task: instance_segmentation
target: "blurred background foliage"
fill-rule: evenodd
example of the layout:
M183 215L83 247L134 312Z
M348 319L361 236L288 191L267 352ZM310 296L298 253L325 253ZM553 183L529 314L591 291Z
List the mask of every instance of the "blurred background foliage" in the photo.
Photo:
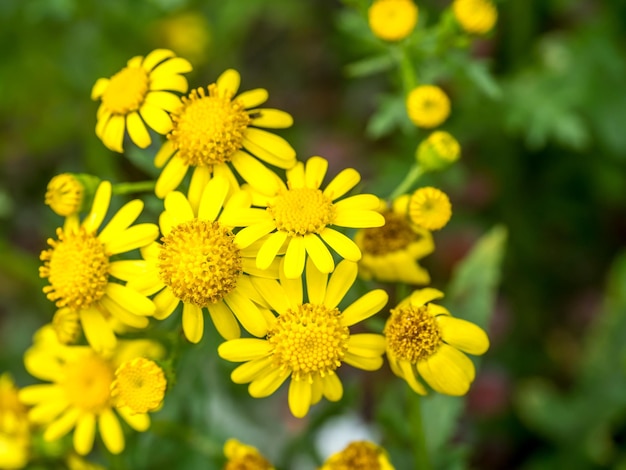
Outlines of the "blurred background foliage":
M449 193L455 212L451 224L435 236L437 250L422 263L430 270L435 287L444 288L456 271L450 302L453 306L464 277L456 267L481 235L500 223L508 233L495 312L489 326L492 348L482 360L481 371L466 401L444 409L454 411L453 441L475 469L626 468L626 227L626 59L626 4L618 0L502 0L496 32L431 61L425 52L419 79L441 82L452 99L452 115L444 127L461 141L464 157L452 170L424 179ZM263 87L270 91L270 105L291 112L297 125L283 133L303 159L319 154L329 159L332 173L348 165L361 170L367 190L386 196L393 189L411 165L416 143L415 130L399 126L402 105L393 94L394 80L384 59L377 58L378 43L364 31L358 2L267 0L227 2L190 0L94 1L64 0L5 0L0 3L0 370L11 371L19 385L30 383L20 360L34 330L50 319L51 309L37 277L38 255L59 220L42 204L46 183L61 171L87 172L118 181L138 181L150 175L139 154L133 163L106 150L94 133L96 104L88 98L95 79L117 72L130 57L168 46L192 61L196 69L188 76L191 86L207 85L229 66L241 70L244 89ZM166 465L172 448L183 443L188 450L176 468L205 468L206 457L220 455L222 450L199 436L210 431L201 413L213 413L219 437L246 427L248 437L263 437L259 422L285 410L263 409L242 396L242 389L221 380L229 367L213 360L206 375L181 376L173 393L185 407L187 395L212 389L210 397L182 410L172 404L150 434L137 436L134 468L154 468L155 461ZM470 275L498 276L486 247L502 242L502 227L487 234ZM419 0L421 26L433 26L449 1ZM215 335L183 359L192 367L214 351ZM304 433L284 455L309 454L311 434ZM422 402L425 419L437 423L437 396ZM197 434L165 424L181 413ZM302 431L303 424L283 417L283 433ZM390 392L378 406L384 411L404 389ZM390 413L382 432L400 431ZM248 420L233 423L227 411L235 409ZM347 399L366 401L357 390L346 389ZM340 402L324 409L329 414L345 411ZM452 468L440 459L438 468ZM110 468L124 468L113 460Z

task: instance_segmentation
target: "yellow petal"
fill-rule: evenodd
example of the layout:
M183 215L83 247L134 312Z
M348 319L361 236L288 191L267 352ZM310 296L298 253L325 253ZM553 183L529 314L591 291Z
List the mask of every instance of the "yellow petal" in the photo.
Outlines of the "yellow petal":
M202 194L207 184L212 178L212 167L195 167L192 172L191 180L189 184L189 188L187 193L187 197L192 208L194 214L198 214Z
M328 245L344 259L355 262L361 260L361 252L358 246L347 236L333 229L326 227L319 235Z
M232 371L231 375L231 379L234 383L241 384L252 382L252 381L257 379L265 369L270 368L273 361L273 357L269 356L263 358L243 363Z
M172 218L172 222L176 225L193 220L195 217L190 204L186 197L180 191L173 191L166 196L164 203L165 210L169 213Z
M381 356L384 352L386 348L386 340L384 336L380 334L370 333L361 333L357 334L351 334L348 340L348 351L352 354L367 357L374 357Z
M178 95L167 91L151 91L146 94L145 102L160 108L170 113L178 111L182 106L182 102Z
M92 450L95 436L96 425L95 414L88 412L84 412L78 419L76 423L76 428L74 432L73 439L74 448L79 455L86 455Z
M144 102L139 111L140 115L148 126L149 127L158 133L164 135L168 133L172 128L172 121L168 113L159 107L149 103Z
M271 266L282 247L288 236L287 232L277 231L270 234L263 242L256 257L256 264L257 268L265 270Z
M150 80L161 79L166 79L175 75L190 72L192 69L192 65L186 59L179 57L175 57L161 63L156 67L155 67L150 75Z
M306 161L305 172L305 187L319 189L322 183L328 168L328 160L318 156L313 156Z
M147 129L144 123L137 112L132 112L126 116L126 128L128 132L131 139L138 147L143 149L148 147L151 143L151 138Z
M251 280L255 287L274 311L282 314L286 312L290 307L284 288L275 280L271 279L253 277Z
M85 336L88 342L94 350L100 353L110 353L116 346L116 338L111 327L98 309L91 307L80 311L79 315Z
M418 380L416 376L415 371L413 367L410 362L403 360L398 361L398 365L402 373L402 377L406 380L411 389L417 393L421 395L426 395L427 393L426 389Z
M337 211L366 210L376 210L380 205L380 199L376 196L372 194L359 194L357 195L351 196L335 203L334 206Z
M141 276L145 276L149 273L154 271L154 269L149 268L148 263L143 260L117 260L119 261L114 261L109 264L109 274L114 277L121 280L128 281L136 279ZM135 287L134 290L138 290Z
M70 408L67 412L62 415L56 420L49 425L47 427L43 435L43 439L48 442L54 441L66 435L76 424L81 412L78 408Z
M234 314L245 329L251 334L258 337L262 337L266 335L268 330L268 326L263 315L259 311L257 306L249 299L238 292L238 290L234 290L224 297L224 302L230 307Z
M105 295L112 299L115 302L130 313L135 315L148 316L155 314L155 305L149 298L126 286L115 283L109 283L105 289Z
M295 158L296 153L292 146L283 138L273 133L261 129L249 128L245 132L244 148L245 146L245 141L249 141L266 150L283 162L291 162L291 160ZM259 158L263 158L260 155Z
M304 269L306 254L304 237L300 236L293 236L289 242L284 259L284 273L287 279L295 279L300 277Z
M120 233L117 238L106 243L107 251L112 255L129 252L137 248L140 248L149 244L156 240L159 235L159 228L157 225L150 223L144 223L135 225Z
M209 180L206 184L200 200L198 212L198 219L204 220L215 221L223 205L229 190L228 181L221 177L216 177Z
M241 101L246 109L254 108L264 103L268 98L268 93L266 89L259 88L250 90L243 92L237 96L237 100ZM254 114L255 116L259 110L254 110Z
M141 316L133 314L117 303L105 295L100 301L103 308L110 314L122 323L122 324L130 326L134 328L146 328L150 322L146 316Z
M213 323L217 331L224 339L229 340L238 338L242 335L238 324L230 308L223 302L219 302L214 304L209 304L207 307Z
M358 272L358 267L356 263L347 260L343 260L337 265L329 280L323 304L329 308L335 308L341 301L356 279Z
M93 86L91 93L91 99L96 100L102 96L109 84L110 79L106 78L99 78Z
M353 325L373 315L381 310L386 304L388 300L388 295L383 289L377 289L367 293L355 301L343 310L343 323L348 326Z
M275 223L271 220L268 220L263 222L254 224L244 228L237 233L235 237L235 242L239 248L245 248L261 238L276 229ZM227 221L225 225L231 225Z
M157 65L166 59L176 56L174 52L170 50L160 48L162 49L156 49L147 54L142 62L142 66L145 70L150 71Z
M244 151L237 151L231 159L231 162L241 177L255 189L264 194L271 195L276 194L280 187L277 180L277 176L269 169L263 165L260 161L254 158Z
M124 437L121 426L118 419L110 408L103 410L99 417L98 421L101 437L107 449L114 454L118 454L122 452L125 446Z
M359 183L361 178L359 173L354 169L348 168L341 171L326 187L322 193L332 200L337 199L345 194L353 188Z
M334 402L340 400L343 395L343 387L341 381L336 373L330 372L325 376L321 378L321 380L323 387L323 395L329 400Z
M279 277L280 283L283 288L291 308L296 308L303 303L303 287L302 278L299 276L295 278L287 278L285 272L284 266L285 262L285 256L281 260L279 267Z
M256 109L251 112L252 119L251 123L253 126L267 128L287 128L293 125L293 117L289 113L276 109L264 108L262 109Z
M136 413L126 407L122 407L117 409L117 410L120 415L128 424L132 428L137 431L142 432L146 431L150 426L150 417L145 413Z
M321 240L317 234L312 233L304 236L304 245L307 253L314 263L317 269L324 273L329 273L333 271L335 266L333 258L328 248Z
M471 322L461 319L443 315L437 317L437 321L440 327L442 338L445 342L469 354L480 355L485 353L489 347L489 340L484 330Z
M311 384L306 380L295 380L292 378L289 388L288 397L289 408L294 416L298 418L303 418L308 413L311 403Z
M144 203L141 200L137 199L127 203L121 208L116 213L102 230L98 236L98 239L105 244L114 238L119 236L119 234L128 228L139 216L144 207Z
M183 314L182 318L183 330L187 339L192 343L196 344L202 339L204 331L204 319L202 311L200 308L193 304L187 303L183 303Z
M410 297L410 304L417 306L421 306L432 301L436 299L443 298L444 296L443 292L433 288L422 288L424 289L417 290L412 293Z
M474 365L466 355L454 348L444 343L440 345L437 352L425 360L418 362L417 367L419 373L430 386L435 390L441 393L449 395L458 396L465 395L469 389L475 373Z
M232 69L228 69L220 75L216 81L216 83L221 92L225 92L232 97L236 94L239 88L240 84L240 74L236 70Z
M385 224L384 216L378 212L371 210L337 210L336 216L333 222L334 225L352 228L363 228L380 227Z
M123 115L112 115L103 130L102 135L102 140L106 147L113 151L120 153L123 153L123 142L125 130L125 119Z
M169 287L167 287L160 292L155 296L153 300L155 308L154 318L158 320L163 320L169 317L180 303L180 299L177 298Z
M166 140L163 144L157 153L155 157L154 163L157 168L162 168L165 164L174 153L176 151L171 140Z
M267 356L273 351L273 346L265 340L254 338L242 338L238 339L230 340L219 345L218 350L218 355L224 359L233 362L243 362L262 358Z
M382 356L373 357L369 357L359 356L346 352L344 357L343 362L352 366L363 370L372 371L378 370L382 367L383 361Z
M84 220L82 224L87 231L92 233L96 231L100 226L105 217L109 207L112 191L112 187L110 181L102 181L97 188L91 211Z
M184 178L188 169L188 165L180 158L176 154L165 167L157 180L155 187L155 194L160 198L164 198L169 193L177 188Z
M328 280L328 274L323 272L316 267L311 259L308 259L306 265L306 281L308 297L310 303L322 305L326 295L326 291Z
M277 368L272 369L266 374L260 376L250 383L248 390L251 396L255 398L260 398L268 396L275 392L284 382L288 378L290 374L289 372Z

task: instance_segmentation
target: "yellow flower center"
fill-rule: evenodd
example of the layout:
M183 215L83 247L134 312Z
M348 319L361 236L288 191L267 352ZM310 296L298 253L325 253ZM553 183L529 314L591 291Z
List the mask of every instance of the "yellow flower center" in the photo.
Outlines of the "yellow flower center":
M126 114L139 108L145 98L149 88L149 79L148 72L141 67L126 67L112 77L111 78L105 91L102 96L102 102L106 108L114 114Z
M360 469L377 470L381 469L380 459L381 457L381 451L379 447L372 443L363 441L351 442L342 452L332 456L323 468L330 470L351 470Z
M438 230L444 227L450 219L452 214L452 209L449 199L445 193L435 188L428 187L418 189L411 197L408 209L409 217L415 224L428 230Z
M399 309L393 309L384 329L384 333L387 339L388 348L396 357L414 364L420 360L431 356L438 348L442 341L440 332L435 317L430 314L427 306L416 306L410 305Z
M65 373L61 384L71 405L86 412L97 413L110 405L110 387L114 377L113 370L109 362L94 353L81 357L76 361L65 365L64 371Z
M407 220L402 216L394 212L388 211L383 214L386 224L380 227L364 229L361 243L364 252L377 256L381 256L393 252L405 249L411 243L417 240L421 236L414 232Z
M232 438L227 440L224 446L224 453L228 460L222 470L272 470L273 468L271 464L263 457L257 449L251 446L241 443L235 439Z
M297 380L315 375L325 376L339 367L347 349L347 343L349 336L349 328L341 323L341 312L337 309L330 309L322 305L304 303L294 310L290 309L278 317L275 326L267 333L268 341L274 346L273 353L276 367L291 370L293 378Z
M108 282L109 258L101 241L82 227L75 233L66 233L60 228L56 229L58 240L48 239L49 249L42 251L40 258L44 263L39 269L40 278L48 278L50 285L42 288L50 301L54 301L57 307L68 307L73 310L78 310L89 307L103 297Z
M216 84L210 84L208 88L208 97L203 88L193 89L188 97L182 97L183 107L179 114L172 115L174 126L168 137L178 151L178 155L188 166L210 166L230 161L231 157L242 147L245 132L251 120L242 102L219 90Z
M79 320L79 313L68 308L61 308L55 312L52 321L52 327L56 334L58 341L63 344L72 344L76 342L81 332L81 328Z
M83 186L73 175L65 173L53 177L48 184L44 202L58 215L65 217L75 214L79 210L82 203L83 195Z
M114 398L116 406L123 407L128 407L135 413L143 413L156 410L162 403L166 388L167 383L163 370L153 361L143 358L136 358L125 362L119 366L115 373L115 379L111 385L111 396Z
M220 301L228 294L236 288L237 281L242 272L242 258L239 248L235 245L233 232L216 222L194 219L178 225L166 236L162 238L163 244L160 252L158 264L160 279L171 288L175 296L186 303L190 303L202 308Z
M293 236L301 236L310 233L319 233L328 225L333 223L336 214L336 210L330 198L324 195L321 190L310 188L296 188L285 191L276 198L273 204L268 205L267 209L273 218L278 230L284 231Z

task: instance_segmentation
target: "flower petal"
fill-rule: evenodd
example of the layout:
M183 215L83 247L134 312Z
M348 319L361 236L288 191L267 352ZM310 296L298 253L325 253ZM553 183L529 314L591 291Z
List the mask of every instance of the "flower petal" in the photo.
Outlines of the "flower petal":
M139 110L140 115L148 126L159 134L166 135L172 128L172 121L168 113L161 108L145 101Z
M295 279L300 277L303 271L306 257L306 253L304 237L300 236L293 236L289 241L284 258L284 273L287 279Z
M237 100L242 102L247 110L248 109L256 107L266 102L269 96L267 89L258 88L256 89L250 90L243 92L237 96ZM251 111L252 117L256 116L259 110Z
M335 372L330 372L325 376L321 378L323 386L323 394L328 400L333 402L337 401L341 399L343 395L343 388L342 383L338 376Z
M81 412L82 411L77 408L72 407L65 413L56 420L46 427L43 435L43 439L48 442L54 441L64 436L75 426Z
M167 91L151 91L146 94L145 102L160 108L170 113L178 111L181 106L182 106L182 102L178 95Z
M114 350L117 344L115 336L111 327L99 310L93 307L79 311L79 315L84 334L88 342L94 350L100 353L108 353Z
M241 331L233 313L229 307L223 302L216 302L218 303L208 305L208 310L215 328L222 337L227 340L235 339L241 337Z
M475 324L465 320L449 316L444 315L436 317L440 328L442 339L447 343L467 353L475 355L480 355L485 353L489 347L489 340L484 330Z
M155 194L162 199L170 192L177 188L184 178L187 172L188 166L182 159L175 155L168 163L162 171L155 185Z
M449 345L442 343L436 353L425 360L417 362L418 372L433 389L444 394L456 396L461 396L467 393L474 377L475 371L472 361L463 353Z
M276 175L258 160L250 155L246 152L239 150L231 157L231 162L241 177L255 189L264 194L271 195L278 193L279 186Z
M313 233L308 233L303 238L306 251L318 270L324 273L329 273L333 271L335 266L333 258L328 248L321 240L317 234Z
M304 379L299 380L295 380L292 378L289 388L288 397L289 408L294 416L298 418L303 418L308 412L311 405L311 400L312 396L311 385L308 380Z
M357 195L351 196L334 203L334 206L337 211L366 210L376 210L380 205L380 199L376 196L372 194L359 194Z
M266 374L260 376L250 383L248 390L251 396L255 398L260 398L268 396L275 392L284 382L290 375L290 372L288 372L279 368L273 368Z
M93 86L91 93L91 99L96 100L102 96L106 90L110 82L110 78L99 78Z
M258 378L264 370L270 368L273 361L272 355L262 358L246 362L234 369L231 374L231 379L234 383L241 384L252 382Z
M425 387L419 382L416 376L415 371L413 367L410 362L403 360L399 360L398 365L402 373L402 376L406 381L411 388L417 393L421 395L426 395L427 391Z
M260 269L267 269L272 263L281 249L288 236L287 232L277 231L272 233L266 238L258 251L256 258L256 266Z
M105 289L105 295L110 298L131 314L143 316L150 316L154 314L156 309L154 303L149 298L126 286L115 283L109 283Z
M139 148L144 149L151 145L152 140L149 133L144 123L137 112L132 112L126 116L126 128L131 139Z
M175 56L175 53L171 50L160 48L152 51L148 54L146 56L142 62L142 66L146 71L150 71L160 63L166 59L170 58Z
M245 329L251 334L258 337L262 337L265 336L268 330L268 326L264 316L259 311L258 307L249 299L243 295L238 290L234 290L222 299L230 307L234 314Z
M112 255L129 252L137 248L140 248L154 242L159 235L159 228L156 224L150 223L142 223L129 228L120 234L114 239L106 243L107 251Z
M338 210L332 224L343 227L356 228L363 228L380 227L385 224L385 218L381 213L371 210L344 210L342 211Z
M273 220L267 220L249 226L242 229L235 235L235 243L241 248L245 248L277 228ZM225 225L231 225L227 221Z
M198 306L188 303L183 303L183 313L182 318L183 330L187 339L192 343L196 344L202 339L204 331L204 319L202 311Z
M296 157L296 153L292 146L283 138L273 133L261 129L253 128L249 128L245 131L243 144L245 148L249 148L253 154L271 164L275 164L274 161L278 161L282 165L275 165L285 169L285 163L293 167L293 161ZM266 153L259 155L255 150L259 148L264 149ZM252 148L248 147L247 143L253 143ZM269 160L265 158L268 153L271 156Z
M181 223L187 222L195 218L192 208L187 199L180 191L173 191L166 196L164 202L165 210L171 215L173 223L177 225Z
M375 357L382 356L386 348L386 339L383 335L374 333L361 333L357 334L351 334L348 340L348 351L352 354L367 357Z
M92 450L95 436L96 424L95 415L90 412L86 412L80 415L76 423L76 426L73 437L73 444L76 451L79 455L86 455Z
M125 446L124 437L121 426L118 419L110 408L103 410L99 416L98 422L101 436L106 448L113 454L118 454L122 452Z
M145 413L137 413L133 412L130 408L126 407L118 408L116 409L120 415L128 424L132 428L137 431L142 432L146 431L150 426L150 417Z
M357 368L364 370L370 371L374 371L379 369L383 366L383 361L382 356L372 357L366 357L354 355L347 351L343 359L343 362Z
M361 251L354 241L345 235L333 229L326 227L319 235L328 245L344 259L355 262L361 260Z
M320 271L314 264L310 258L306 264L306 282L308 298L309 302L315 304L322 305L325 297L328 280L328 274Z
M343 323L348 326L353 325L373 315L381 310L386 304L388 300L388 295L383 289L377 289L367 293L355 301L343 310Z
M273 129L278 128L287 128L293 125L293 117L288 113L281 110L269 108L260 108L254 110L250 113L252 118L251 124L256 127L271 128Z
M157 168L163 167L168 160L176 151L173 144L171 140L166 140L163 144L157 153L155 157L154 163Z
M155 306L154 318L158 320L163 320L169 317L180 303L180 299L177 298L169 287L166 287L154 297L153 301Z
M285 313L290 307L284 288L276 280L264 278L259 278L253 277L251 280L253 284L265 300L271 307L275 311L279 313Z
M117 236L135 222L143 210L144 204L141 200L137 199L127 203L121 208L117 212L106 225L102 230L98 236L98 239L105 244Z
M105 217L109 207L112 191L112 187L110 181L102 181L97 188L91 211L83 221L82 225L88 232L92 233L96 231L100 226Z
M358 265L355 263L347 260L343 260L337 265L328 282L326 293L323 303L327 308L335 308L341 301L355 281L358 274Z
M216 83L221 92L226 92L230 97L234 96L237 92L239 88L241 79L239 72L233 69L228 69L220 75L216 81Z
M233 362L240 362L249 361L262 358L271 354L273 347L270 343L263 339L251 338L241 338L227 341L218 346L218 355L224 359Z
M316 189L320 188L326 174L328 167L328 160L318 156L313 156L306 161L305 168L305 186L308 188L312 188Z
M101 138L106 147L113 151L120 153L123 153L123 142L125 130L125 119L123 115L113 114L108 121L102 132L102 136Z
M360 174L354 169L348 168L343 170L338 174L333 179L326 187L322 193L334 201L345 194L357 185L361 179Z
M212 221L216 220L225 200L229 190L228 181L222 177L214 177L207 182L204 190L202 193L198 210L198 219Z

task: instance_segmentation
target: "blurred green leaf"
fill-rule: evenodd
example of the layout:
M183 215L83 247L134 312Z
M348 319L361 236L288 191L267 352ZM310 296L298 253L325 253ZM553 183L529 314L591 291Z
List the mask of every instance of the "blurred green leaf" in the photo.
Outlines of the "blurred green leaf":
M393 59L387 52L386 54L370 57L347 65L345 69L347 76L351 78L362 77L382 72L391 69L394 65Z

